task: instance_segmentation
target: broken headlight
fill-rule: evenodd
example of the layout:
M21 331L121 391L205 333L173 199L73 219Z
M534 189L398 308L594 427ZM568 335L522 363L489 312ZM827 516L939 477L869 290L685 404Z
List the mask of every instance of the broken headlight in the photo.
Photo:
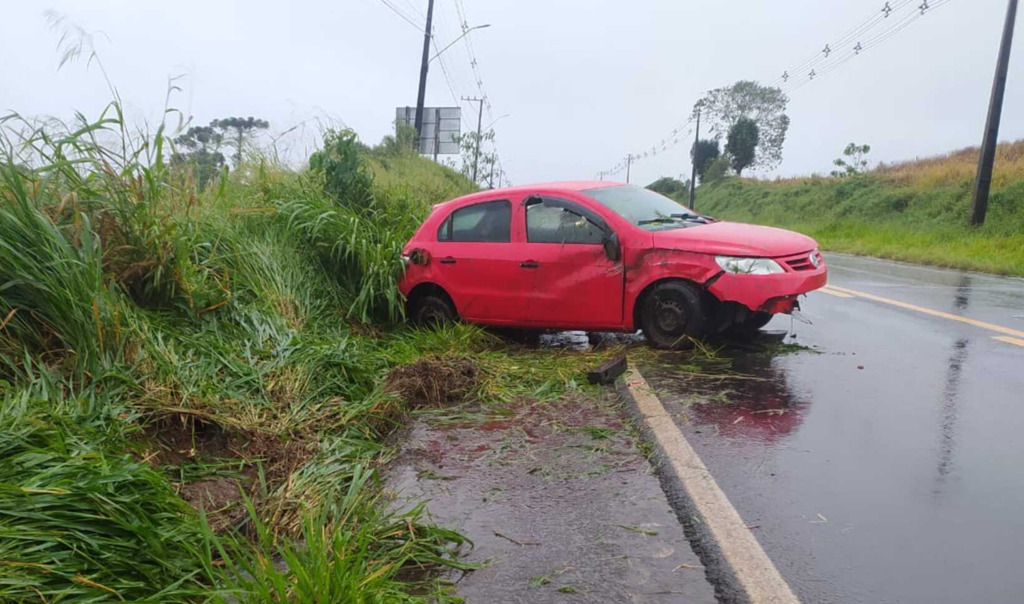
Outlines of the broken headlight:
M725 271L729 273L738 274L765 275L785 272L783 268L774 260L767 258L753 258L720 256L716 256L715 259L718 265Z

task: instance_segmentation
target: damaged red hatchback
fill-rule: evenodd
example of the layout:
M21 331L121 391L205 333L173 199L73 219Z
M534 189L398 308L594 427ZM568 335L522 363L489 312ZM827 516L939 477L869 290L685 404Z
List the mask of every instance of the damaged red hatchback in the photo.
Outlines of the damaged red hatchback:
M417 322L460 319L482 325L525 329L635 332L639 327L654 346L673 347L688 338L726 331L751 332L763 327L775 313L789 313L798 307L797 296L825 286L828 270L813 238L780 229L714 220L700 215L655 192L635 186L606 182L570 182L527 186L481 192L437 205L404 250L406 269L399 288L407 299L408 317Z

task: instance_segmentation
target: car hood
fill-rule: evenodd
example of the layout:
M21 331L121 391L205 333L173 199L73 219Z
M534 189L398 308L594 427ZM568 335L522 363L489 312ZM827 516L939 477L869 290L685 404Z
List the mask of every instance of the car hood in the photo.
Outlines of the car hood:
M695 227L665 230L652 232L654 248L682 250L700 253L736 256L780 257L810 251L818 246L812 238L795 232L777 228L722 221Z

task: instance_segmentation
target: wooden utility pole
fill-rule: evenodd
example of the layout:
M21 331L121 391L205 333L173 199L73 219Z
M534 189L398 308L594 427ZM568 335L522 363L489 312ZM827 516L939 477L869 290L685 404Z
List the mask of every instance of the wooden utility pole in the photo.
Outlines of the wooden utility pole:
M627 160L627 164L626 168L627 172L626 177L626 184L630 183L630 169L633 158L632 154L628 154L626 160Z
M691 155L692 159L692 165L689 195L689 209L694 209L695 201L695 192L697 172L696 159L697 161L696 153L699 140L701 111L700 107L698 107L696 123L695 140Z
M979 166L973 190L971 226L980 226L984 224L986 216L994 163L997 149L998 135L1004 98L1018 2L1017 0L1009 0L997 65L979 160Z
M434 5L434 0L428 0L428 9L427 13L422 54L420 76L418 90L416 111L415 116L415 131L414 148L418 154L420 147L420 141L423 119L426 86L432 30L432 17Z

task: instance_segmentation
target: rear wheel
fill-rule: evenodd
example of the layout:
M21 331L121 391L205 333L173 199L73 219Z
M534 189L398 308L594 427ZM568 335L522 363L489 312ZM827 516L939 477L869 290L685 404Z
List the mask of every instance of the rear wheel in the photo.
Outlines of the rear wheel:
M652 346L665 349L686 347L690 339L704 335L707 314L702 301L700 291L690 284L678 280L659 284L644 299L641 310L641 327L645 336Z
M427 326L454 322L458 317L454 306L448 297L437 293L429 293L416 298L411 305L410 318L414 324Z

